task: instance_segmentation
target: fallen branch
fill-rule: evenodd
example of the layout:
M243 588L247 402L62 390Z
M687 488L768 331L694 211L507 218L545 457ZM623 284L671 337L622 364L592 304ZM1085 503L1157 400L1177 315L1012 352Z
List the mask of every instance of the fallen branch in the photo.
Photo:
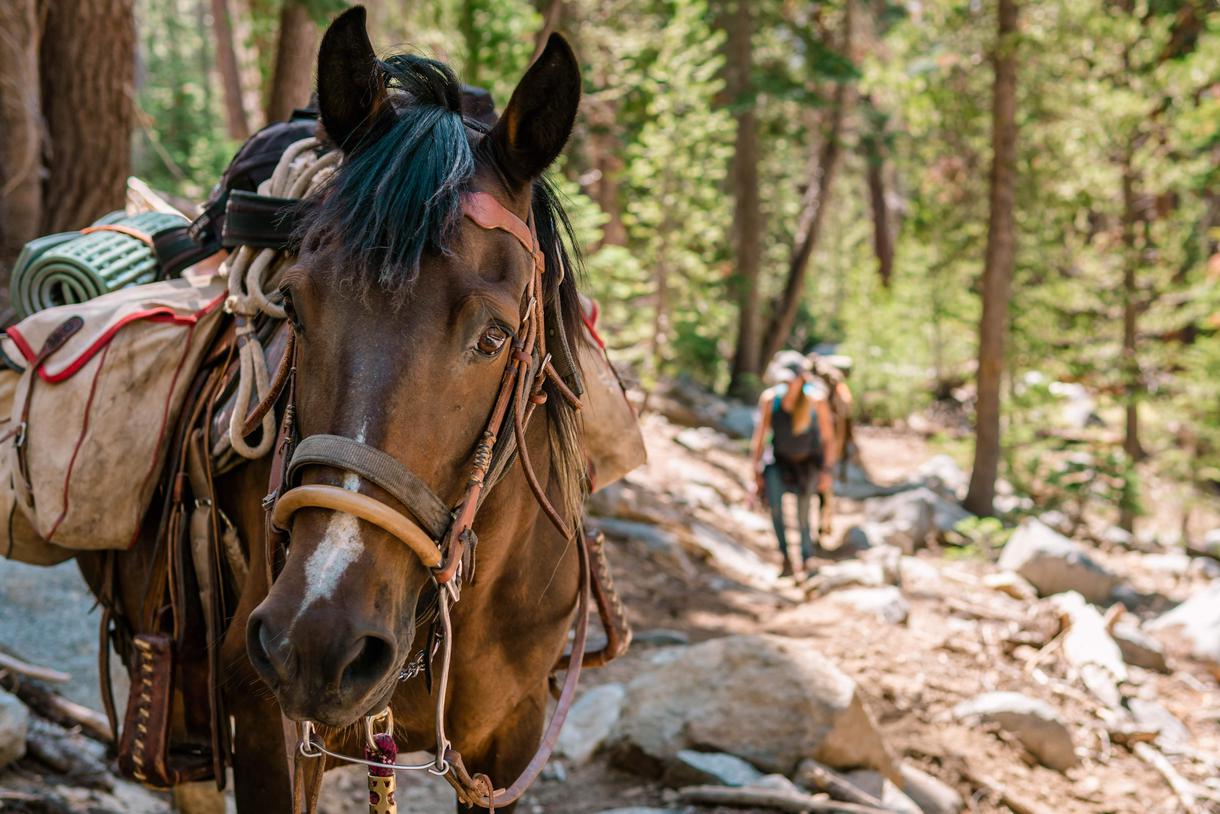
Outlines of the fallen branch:
M27 677L50 683L62 684L71 680L71 676L62 672L28 663L0 650L0 670L17 673Z
M1204 811L1198 804L1197 797L1201 791L1191 782L1182 776L1162 753L1149 743L1138 742L1132 745L1132 751L1142 760L1154 768L1161 774L1188 814L1193 814Z
M805 812L855 814L892 814L891 810L874 806L829 800L819 796L766 789L737 788L717 786L694 786L681 789L678 796L684 802L705 805L739 807L757 807L798 814Z
M878 808L885 808L882 801L859 787L840 774L816 761L809 759L802 762L794 779L799 784L814 790L828 793L833 799Z
M35 680L21 681L14 675L0 673L0 686L17 696L35 714L69 729L79 727L83 734L104 744L112 744L113 738L108 719L100 713L71 701Z

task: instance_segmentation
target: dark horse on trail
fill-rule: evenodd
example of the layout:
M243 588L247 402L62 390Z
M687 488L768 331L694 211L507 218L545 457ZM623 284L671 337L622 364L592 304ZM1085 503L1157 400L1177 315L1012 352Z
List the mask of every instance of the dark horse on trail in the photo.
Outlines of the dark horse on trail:
M579 66L563 38L554 35L518 85L500 119L491 128L461 117L460 86L444 65L416 57L375 58L359 6L337 19L323 38L318 61L318 100L325 136L345 154L333 179L302 208L299 261L277 282L295 337L295 374L286 392L295 438L329 437L392 460L388 466L415 484L407 493L435 497L454 526L438 535L400 529L420 508L351 467L309 461L296 471L297 500L275 515L292 542L284 548L264 544L267 513L261 503L278 462L266 456L217 477L214 490L219 508L236 525L250 573L233 603L221 648L223 707L233 723L233 765L238 811L270 814L291 809L294 722L315 721L318 741L335 751L360 756L365 736L360 721L392 706L395 738L403 752L436 746L435 693L446 676L404 669L431 643L427 633L443 592L465 581L441 650L453 648L442 723L475 788L504 788L533 765L546 722L550 675L563 656L571 623L586 612L585 550L578 541L581 500L587 487L576 408L544 351L580 326L575 269L560 240L568 223L541 174L559 155L571 131L580 96ZM130 549L112 556L79 555L85 576L128 626L162 579L153 528ZM204 646L178 653L179 687L205 682L207 652ZM466 795L460 811L513 810L513 800ZM452 581L443 585L426 549L436 545ZM465 548L465 573L453 574L456 544ZM176 709L188 721L200 711Z

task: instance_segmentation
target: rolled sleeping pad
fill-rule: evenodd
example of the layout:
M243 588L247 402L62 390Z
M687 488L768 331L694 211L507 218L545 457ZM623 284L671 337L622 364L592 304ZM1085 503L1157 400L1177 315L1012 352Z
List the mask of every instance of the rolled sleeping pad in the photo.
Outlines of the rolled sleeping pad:
M123 287L148 283L158 279L158 267L152 239L158 232L186 225L186 219L173 213L146 212L131 216L113 212L82 232L61 233L37 239L27 244L12 271L11 300L20 318L50 307L83 302Z

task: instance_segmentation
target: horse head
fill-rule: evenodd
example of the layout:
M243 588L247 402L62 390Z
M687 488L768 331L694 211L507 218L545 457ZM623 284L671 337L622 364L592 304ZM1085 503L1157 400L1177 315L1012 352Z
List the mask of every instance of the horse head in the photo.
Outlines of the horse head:
M335 20L322 41L318 66L318 98L323 128L345 157L334 176L304 209L299 260L282 278L280 289L295 332L294 418L298 437L335 436L384 453L457 515L467 491L470 468L514 356L521 357L524 325L542 312L537 302L563 298L575 308L575 290L561 280L560 214L540 178L564 146L572 127L581 92L578 66L568 44L554 35L526 73L494 127L462 116L462 88L445 65L417 57L376 58L366 32L364 9L357 7ZM364 516L312 503L298 509L285 524L291 540L281 571L247 626L249 658L288 716L340 727L386 706L405 663L423 643L416 635L426 604L438 594L433 571L404 539ZM296 481L370 497L405 518L417 517L419 507L405 505L401 495L341 466L314 463L299 468ZM512 213L518 225L530 222L546 257L546 273L535 278L540 256L505 228L490 228L471 215L470 202L481 200L497 214ZM425 544L442 545L435 530L423 529ZM552 398L542 413L560 409ZM485 526L495 513L478 516Z

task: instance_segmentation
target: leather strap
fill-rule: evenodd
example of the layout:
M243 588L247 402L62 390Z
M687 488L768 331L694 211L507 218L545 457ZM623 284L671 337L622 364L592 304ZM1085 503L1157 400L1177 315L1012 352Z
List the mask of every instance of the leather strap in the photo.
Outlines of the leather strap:
M300 219L299 212L300 200L267 196L244 190L233 190L229 194L225 210L221 243L226 248L245 246L283 250L291 244L293 234Z
M302 508L322 508L351 514L377 526L396 537L411 549L428 568L435 568L441 564L441 553L435 542L416 524L400 513L370 496L329 485L313 484L293 488L281 495L275 505L272 516L272 523L277 529L288 530L292 515Z
M480 192L463 194L463 214L483 229L500 230L507 232L517 239L533 258L537 269L544 268L545 260L533 228L501 204L491 194Z
M302 467L313 465L329 466L352 472L366 478L391 495L409 511L434 541L442 540L450 524L451 516L447 507L426 484L390 455L378 449L350 438L327 434L318 434L303 438L294 450L287 474L287 484L295 484L295 476Z
M152 235L132 227L116 224L102 224L88 227L80 230L80 235L85 235L98 232L112 232L136 239L153 248L154 242Z

